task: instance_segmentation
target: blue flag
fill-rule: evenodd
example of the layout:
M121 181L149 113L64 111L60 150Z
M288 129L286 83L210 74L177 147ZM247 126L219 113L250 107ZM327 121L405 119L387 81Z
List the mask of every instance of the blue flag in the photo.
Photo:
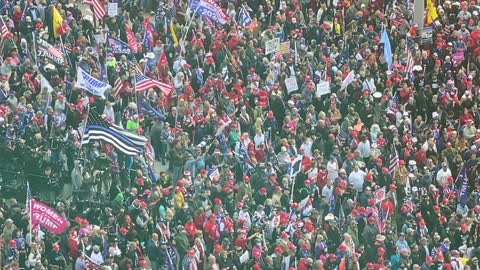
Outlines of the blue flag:
M111 36L107 36L107 48L108 52L110 52L114 54L131 54L131 50L128 44L117 38Z
M151 32L146 29L145 30L144 37L143 41L145 49L146 52L150 52L153 48L152 49L153 42L154 44L153 36L152 32Z
M386 62L388 66L388 70L390 70L392 65L392 51L390 42L387 31L384 29L382 33L382 34L380 42L384 44L384 57Z
M223 12L219 5L214 1L212 0L192 0L190 10L194 10L197 14L201 15L201 16L216 22L221 25L224 25L229 19Z
M468 183L468 176L466 172L466 167L464 164L456 180L455 184L458 188L459 186L457 195L458 201L462 206L462 207L466 205L468 203L469 199L469 195L467 191Z
M239 15L239 24L243 27L248 27L252 22L252 20L246 8L242 7L240 10Z
M137 106L138 112L144 114L142 115L148 116L154 118L159 118L162 120L166 119L165 118L162 114L155 109L149 104L145 100L143 96L141 95L137 95Z

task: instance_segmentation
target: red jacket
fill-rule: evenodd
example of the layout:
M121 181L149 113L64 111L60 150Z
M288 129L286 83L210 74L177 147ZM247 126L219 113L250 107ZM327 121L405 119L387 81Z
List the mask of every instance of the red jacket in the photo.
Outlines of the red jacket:
M78 241L70 237L68 240L68 244L69 252L68 254L72 259L74 262L80 255L80 253L78 247Z
M209 240L214 241L218 240L219 237L218 228L216 221L210 221L205 224L204 231L206 232L208 237L206 238Z
M185 224L185 230L186 230L188 235L189 241L193 242L195 238L195 236L197 232L197 231L194 221Z

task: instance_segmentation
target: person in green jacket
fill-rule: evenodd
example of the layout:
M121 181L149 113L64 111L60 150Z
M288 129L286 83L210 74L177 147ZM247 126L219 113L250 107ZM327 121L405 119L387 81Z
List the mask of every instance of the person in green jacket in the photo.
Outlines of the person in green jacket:
M126 127L127 131L128 131L133 134L136 134L137 130L140 126L139 122L138 118L139 119L137 114L134 114L132 118L127 121L127 125Z

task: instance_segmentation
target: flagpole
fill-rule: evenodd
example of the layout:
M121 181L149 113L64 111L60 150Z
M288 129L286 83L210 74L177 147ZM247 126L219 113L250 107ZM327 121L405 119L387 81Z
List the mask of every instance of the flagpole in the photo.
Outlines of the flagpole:
M27 193L28 211L29 226L30 240L30 246L31 246L33 241L32 226L32 211L31 196L31 192L29 183L27 180Z
M35 32L32 32L33 40L33 44L34 60L36 65L38 66L37 56L36 45L36 39Z
M188 34L190 28L195 15L200 7L201 6L200 3L194 11L190 19L189 23L185 32L183 36L182 37L181 42L180 40L179 44L184 44L185 39ZM180 46L180 55L181 55L183 51L182 46Z
M109 82L108 77L108 60L107 62L108 54L108 45L107 40L108 34L109 33L105 32L105 75L107 84Z

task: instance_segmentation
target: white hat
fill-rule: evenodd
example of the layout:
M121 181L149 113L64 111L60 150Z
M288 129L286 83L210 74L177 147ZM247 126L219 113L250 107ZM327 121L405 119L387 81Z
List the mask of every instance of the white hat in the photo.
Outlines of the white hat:
M438 118L439 116L440 115L436 112L433 112L432 115L433 118Z
M324 220L326 221L335 220L335 216L331 213L329 213L325 216Z
M46 65L45 68L46 69L53 69L51 70L55 69L55 66L53 64L50 63Z

